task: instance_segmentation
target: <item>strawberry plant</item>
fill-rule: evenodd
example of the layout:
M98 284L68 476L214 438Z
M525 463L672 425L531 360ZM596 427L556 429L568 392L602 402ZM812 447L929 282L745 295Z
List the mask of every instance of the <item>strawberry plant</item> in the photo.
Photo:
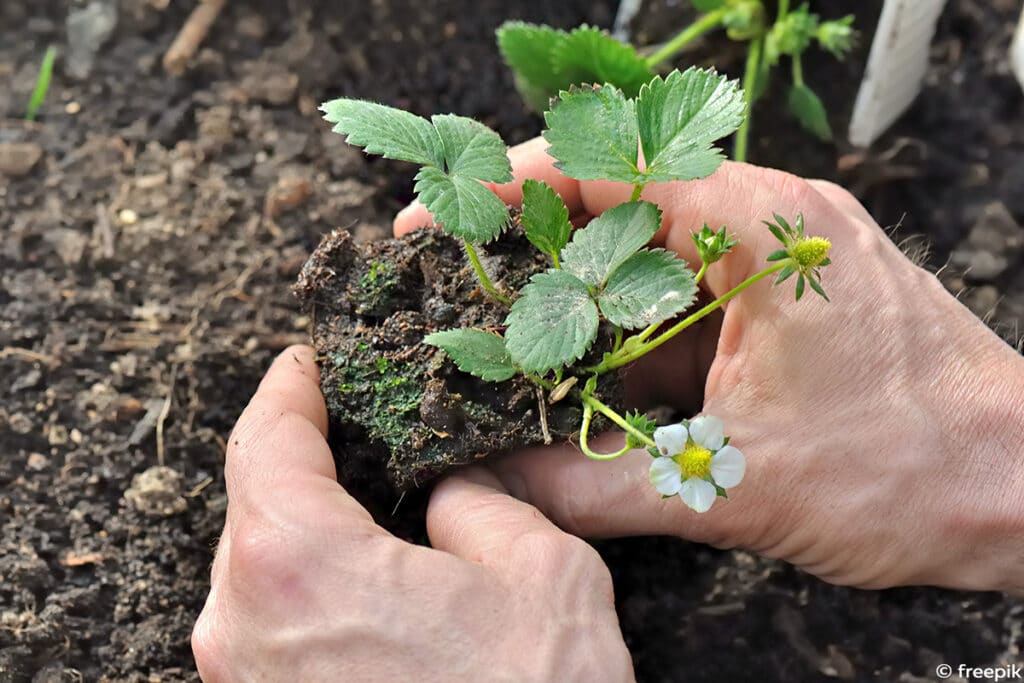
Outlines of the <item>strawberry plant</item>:
M797 300L808 286L824 298L819 269L828 265L829 241L805 235L802 216L790 223L779 215L768 226L781 245L763 269L713 301L692 311L704 273L736 244L725 227L716 231L707 226L693 236L701 261L696 271L672 252L647 246L662 225L659 207L639 199L647 183L700 179L714 173L724 158L714 142L732 133L744 123L747 103L738 84L710 70L692 69L650 79L632 96L612 85L576 87L562 92L545 116L549 152L564 175L581 180L609 180L633 185L631 200L604 212L581 229L573 230L564 201L544 182L525 180L521 213L516 218L484 183L504 183L513 180L506 148L499 135L472 119L447 114L427 118L372 102L338 98L321 107L336 131L368 152L421 165L414 185L418 197L444 231L460 241L482 289L503 312L503 323L489 328L456 328L432 332L421 341L443 350L459 370L491 384L522 378L548 396L539 404L541 421L546 405L569 399L579 401L581 418L577 440L585 456L604 460L618 457L636 447L646 447L652 455L651 482L662 495L677 495L700 512L742 479L745 463L741 451L729 444L720 421L710 416L658 428L640 413L626 414L600 399L601 379L647 354L715 311L756 282L774 275L778 284L795 275ZM484 247L511 229L520 231L548 262L516 292L491 279L480 255ZM587 437L597 414L625 433L623 448L603 454L590 448Z
M730 39L747 44L747 55L743 84L744 99L748 114L737 131L733 155L736 160L746 161L751 120L749 113L754 103L768 92L772 71L786 59L791 67L788 106L800 125L822 141L831 141L832 133L823 102L804 80L802 57L814 44L842 60L853 47L856 39L852 15L827 22L811 11L807 3L791 10L789 0L779 0L774 22L770 20L768 10L762 0L692 0L701 15L666 43L645 56L635 47L618 41L599 29L587 26L567 31L515 21L506 22L497 32L498 45L506 62L513 71L518 89L526 102L537 111L544 111L549 99L571 86L586 83L611 83L632 97L654 77L656 69L676 57L681 50L699 37L715 29L723 28Z

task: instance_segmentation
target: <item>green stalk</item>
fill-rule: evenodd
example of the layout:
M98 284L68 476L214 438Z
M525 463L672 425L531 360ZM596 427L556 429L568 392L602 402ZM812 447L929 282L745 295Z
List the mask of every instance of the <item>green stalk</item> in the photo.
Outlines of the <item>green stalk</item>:
M798 86L805 86L801 58L801 54L796 54L791 58L792 68L792 76L794 84Z
M644 186L642 183L637 183L635 185L629 201L634 202L639 200Z
M702 263L702 266L696 274L694 280L695 284L699 284L705 275L708 268L708 263Z
M705 33L715 28L721 24L727 10L723 7L704 15L674 37L655 52L646 58L646 65L651 69L674 56L688 44Z
M781 270L789 264L789 259L774 264L747 279L719 298L687 317L652 340L630 349L625 353L615 354L597 366L585 369L586 371L601 374L628 364L636 360L665 343L681 332L718 309L741 292L757 282Z
M764 40L762 36L750 41L747 57L743 82L744 98L746 102L746 113L736 136L733 156L736 161L745 162L747 158L748 143L752 117L753 101L754 94L757 84Z
M614 410L591 395L585 393L581 395L581 399L584 404L584 417L586 417L587 409L596 410L602 414L622 429L630 434L643 443L651 447L656 447L655 443L651 438L628 423L628 421ZM581 431L581 446L584 439L584 432Z
M26 111L25 120L30 121L35 120L39 110L45 99L49 89L52 77L54 63L57 55L57 51L55 47L49 46L45 52L33 93L30 98Z
M579 440L580 446L585 455L590 458L596 460L611 460L619 457L631 450L627 445L617 452L609 453L599 453L591 450L588 444L588 436L594 410L592 406L588 403L584 403L584 411Z
M511 305L511 301L509 297L497 289L485 271L479 258L477 251L469 241L463 241L465 251L471 263L479 281L484 290L493 298L500 303L507 305Z
M778 10L777 21L781 21L785 18L788 13L789 9L789 0L779 0L778 6Z

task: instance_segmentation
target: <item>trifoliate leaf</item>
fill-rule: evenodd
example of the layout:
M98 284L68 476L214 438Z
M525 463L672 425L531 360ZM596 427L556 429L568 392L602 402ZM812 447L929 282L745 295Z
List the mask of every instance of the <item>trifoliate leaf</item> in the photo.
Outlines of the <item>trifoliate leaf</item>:
M652 203L640 201L626 203L608 210L590 222L585 228L576 231L568 245L563 249L562 268L592 287L602 287L614 271L636 252L650 241L660 227L661 211Z
M511 308L505 323L508 327L505 337L506 346L514 363L525 372L540 372L563 367L582 357L594 342L599 324L598 310L586 285L574 276L562 270L550 270L533 276Z
M627 423L641 433L651 438L657 426L655 421L650 419L644 414L636 410L625 414L625 419ZM626 444L628 448L638 448L645 444L627 430L626 435Z
M644 181L689 180L708 176L716 170L724 158L720 150L713 147L713 142L734 132L743 121L746 105L737 84L711 70L691 68L684 72L673 71L666 79L656 78L642 88L636 107L640 137L647 166Z
M567 208L558 194L544 182L528 179L523 183L523 199L521 221L527 237L531 243L543 252L558 257L570 238L572 231Z
M504 183L512 180L512 174L506 146L498 134L486 126L472 119L450 114L433 116L431 120L441 140L448 172L452 175L457 174L478 180Z
M347 136L346 140L350 144L362 147L369 153L381 155L388 158L441 167L444 161L444 151L440 137L430 121L409 112L369 101L341 98L324 103L320 108L326 120L334 124L333 131Z
M485 243L498 237L508 222L508 212L504 203L491 191L475 179L462 175L449 175L437 168L428 166L421 169L415 179L415 190L419 199L431 213L436 222L453 235L475 243Z
M803 127L821 140L827 142L833 139L832 132L824 105L818 96L810 89L804 85L793 84L789 92L788 102L791 111Z
M568 176L581 180L594 180L601 179L633 183L641 177L637 167L638 133L635 104L614 87L606 86L575 88L561 93L560 100L545 116L547 128L543 135L550 145L548 152L557 159L555 166Z
M562 40L554 44L552 51L555 69L567 78L563 86L585 84L611 84L620 89L629 97L635 97L642 86L655 75L632 46L621 42L600 29L587 26L582 26L573 30Z
M424 338L425 343L442 348L452 359L459 369L486 381L499 382L509 379L515 375L517 371L506 348L504 339L497 335L481 330L467 328L436 332Z
M601 312L610 322L626 329L637 329L666 320L689 307L694 302L697 289L693 275L684 262L671 253L661 249L639 251L625 261L610 277L598 300Z
M514 72L516 85L524 99L534 109L541 112L548 108L549 99L571 84L566 74L555 67L554 50L569 36L566 32L548 27L516 21L508 21L497 30L497 43L506 63Z

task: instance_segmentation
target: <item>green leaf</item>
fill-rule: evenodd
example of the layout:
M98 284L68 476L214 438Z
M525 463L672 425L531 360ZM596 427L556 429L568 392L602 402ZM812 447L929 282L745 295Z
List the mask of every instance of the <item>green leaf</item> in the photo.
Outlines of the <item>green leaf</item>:
M568 35L565 31L518 21L510 21L503 24L496 32L498 45L506 63L514 72L516 85L524 99L535 110L542 112L548 108L549 99L571 84L566 74L555 67L554 53L557 46L564 42Z
M598 299L601 312L612 323L626 329L637 329L666 320L689 307L695 299L697 289L693 274L684 262L671 253L661 249L648 250L644 249L634 254L613 272Z
M511 308L505 322L508 327L505 337L506 346L515 364L526 372L541 372L566 366L584 355L596 339L599 323L598 310L585 284L572 275L562 270L550 270L533 276Z
M808 282L812 288L816 293L830 303L830 300L820 284L820 283L815 280L814 277L808 277Z
M508 212L504 203L489 189L476 180L464 175L449 175L437 168L428 166L422 168L416 176L414 189L419 199L431 213L436 222L453 235L475 243L485 243L498 237L508 222Z
M558 160L555 164L564 174L579 180L609 180L632 183L642 177L637 168L638 148L638 129L634 102L628 99L616 88L607 85L602 87L575 88L561 93L560 100L545 116L547 127L543 135L550 145L548 152Z
M574 275L588 285L595 287L602 287L614 271L633 254L648 243L659 229L661 213L657 206L648 202L638 201L623 204L608 210L593 220L584 228L575 232L572 239L563 251L562 265L564 270Z
M789 108L803 127L821 140L827 142L832 140L833 136L825 108L821 100L811 89L804 85L793 84L789 92Z
M543 252L557 257L568 242L572 232L572 226L569 220L568 210L560 196L544 182L528 179L523 183L523 199L521 220L526 236L533 245Z
M795 300L798 301L802 298L805 290L805 284L806 280L805 276L801 272L797 279Z
M636 105L639 133L647 166L644 181L688 180L706 177L716 170L724 158L722 151L712 146L713 142L734 132L741 124L745 115L746 105L737 83L711 70L691 68L684 72L675 71L666 78L656 78L642 88Z
M623 43L600 29L584 25L570 32L564 39L553 44L552 51L555 70L565 75L564 87L571 85L608 83L622 90L628 97L635 97L643 85L653 78L654 74L632 46Z
M444 161L444 151L440 137L430 121L406 111L368 101L343 98L324 103L320 108L326 120L334 124L333 131L347 136L346 141L350 144L363 147L367 153L377 154L388 158L441 167Z
M505 183L512 180L512 174L506 146L498 134L483 124L472 119L451 114L433 116L431 120L442 142L448 173L464 175L478 180Z
M726 4L726 0L692 0L692 4L701 12L708 12L719 8Z
M435 332L424 338L425 343L442 348L452 359L459 369L486 381L499 382L509 379L515 375L517 371L506 348L503 337L485 331L469 328Z

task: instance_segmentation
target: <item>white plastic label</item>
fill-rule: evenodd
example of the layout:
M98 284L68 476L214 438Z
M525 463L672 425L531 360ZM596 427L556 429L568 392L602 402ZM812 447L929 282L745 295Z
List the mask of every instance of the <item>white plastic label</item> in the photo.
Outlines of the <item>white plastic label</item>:
M885 0L871 49L865 73L855 104L849 130L849 141L856 146L868 146L875 140L909 107L920 91L928 65L929 48L936 29L937 21L947 0Z
M1014 37L1010 52L1010 62L1013 72L1021 86L1024 87L1024 12L1023 10Z

